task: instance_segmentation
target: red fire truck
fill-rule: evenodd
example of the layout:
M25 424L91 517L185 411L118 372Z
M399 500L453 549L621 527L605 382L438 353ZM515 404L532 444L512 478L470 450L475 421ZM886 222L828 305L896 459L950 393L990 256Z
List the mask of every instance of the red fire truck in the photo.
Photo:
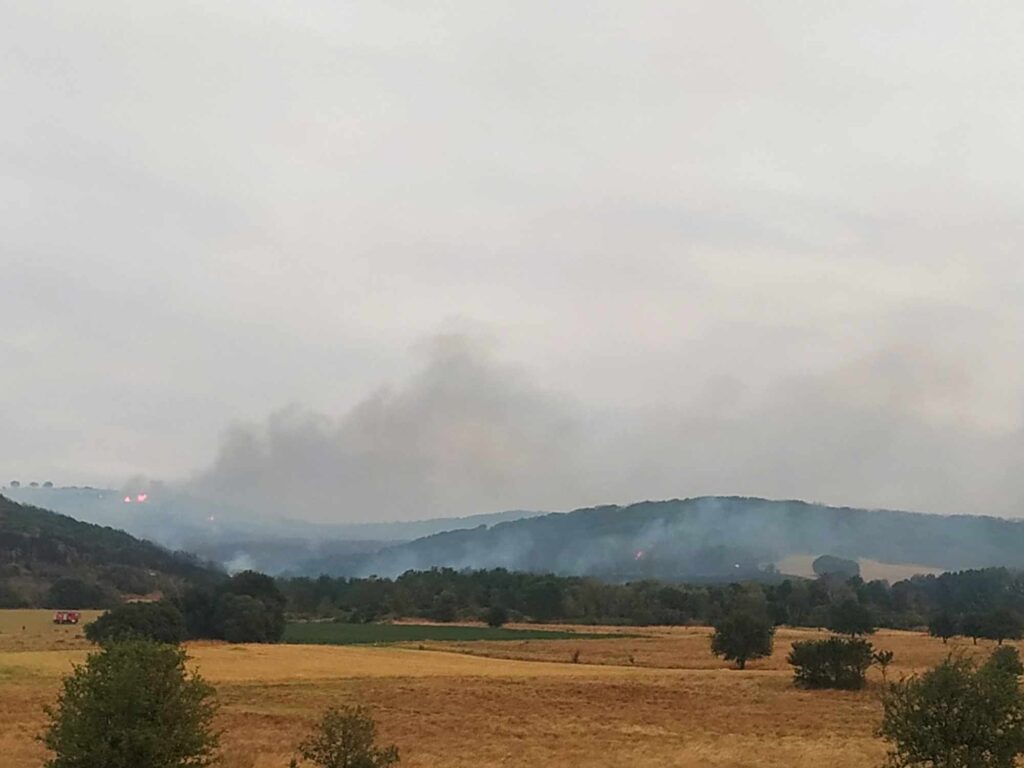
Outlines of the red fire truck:
M53 623L61 625L75 625L79 623L81 616L79 611L69 611L59 610L54 613Z

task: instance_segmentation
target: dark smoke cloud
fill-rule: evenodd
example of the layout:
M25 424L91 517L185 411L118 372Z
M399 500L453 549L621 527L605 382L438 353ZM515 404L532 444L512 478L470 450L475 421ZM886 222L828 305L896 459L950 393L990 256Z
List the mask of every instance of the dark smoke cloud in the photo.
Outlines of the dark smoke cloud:
M375 392L337 419L295 407L272 415L264 425L237 426L228 434L212 467L194 481L194 490L200 494L246 508L313 519L348 520L408 519L463 514L514 506L514 499L567 501L572 496L562 489L580 487L581 473L576 461L582 447L580 423L571 406L527 383L515 370L496 364L482 345L463 336L445 335L430 342L426 366L402 388Z
M705 393L686 406L596 412L535 385L521 372L496 360L487 344L453 333L432 340L423 369L402 387L377 391L338 418L294 407L275 414L262 424L237 426L227 435L212 466L194 479L191 490L203 496L268 515L342 522L463 515L509 508L566 509L595 504L713 494L734 494L803 499L846 505L1017 516L1021 513L1022 487L1016 470L1024 456L1021 429L989 429L968 418L957 407L978 394L964 351L925 344L895 344L827 373L790 377L763 390L734 378L711 381Z

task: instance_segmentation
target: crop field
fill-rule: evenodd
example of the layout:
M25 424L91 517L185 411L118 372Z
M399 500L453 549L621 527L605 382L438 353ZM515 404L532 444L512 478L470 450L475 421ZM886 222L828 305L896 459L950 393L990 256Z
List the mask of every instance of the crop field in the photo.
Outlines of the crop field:
M779 630L773 657L752 663L745 672L732 669L708 653L708 630L701 628L600 628L605 637L586 637L564 627L548 627L570 636L565 639L433 639L401 645L317 645L235 646L205 642L188 645L194 666L219 690L225 768L285 768L295 744L324 707L339 703L365 703L374 709L384 739L398 745L407 768L470 768L538 765L595 768L659 768L666 766L801 768L857 768L880 765L886 748L874 733L880 717L878 673L872 670L869 689L858 692L810 692L793 689L785 657L792 640L818 636L813 630ZM5 768L39 768L45 753L33 738L44 722L42 707L54 699L62 676L86 656L85 642L49 623L48 612L0 612L0 750ZM949 652L988 653L991 643L942 642L916 633L881 631L872 638L877 647L894 650L896 660L888 674L897 677L938 662Z
M591 633L585 634L561 630L546 630L534 628L513 629L505 627L495 628L477 625L423 624L402 623L388 624L356 624L325 622L293 622L287 626L284 638L284 643L305 644L351 645L360 644L384 644L425 641L466 642L492 641L561 640L583 637L612 637L611 635Z

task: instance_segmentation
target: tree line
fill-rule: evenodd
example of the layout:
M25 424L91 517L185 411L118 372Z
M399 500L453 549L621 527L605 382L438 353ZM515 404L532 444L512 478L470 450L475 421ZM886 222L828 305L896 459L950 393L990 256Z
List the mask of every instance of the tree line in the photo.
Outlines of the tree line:
M912 577L892 584L883 580L867 581L845 572L822 572L817 579L787 578L776 583L682 584L649 580L614 584L591 578L513 572L502 569L466 571L442 568L408 572L396 578L299 577L276 580L289 614L299 617L365 622L398 618L419 618L436 621L481 620L493 609L500 609L510 620L617 625L712 625L741 605L763 611L775 625L827 627L839 620L851 620L886 628L913 629L935 624L936 631L997 639L1017 636L1024 611L1024 572L993 568Z

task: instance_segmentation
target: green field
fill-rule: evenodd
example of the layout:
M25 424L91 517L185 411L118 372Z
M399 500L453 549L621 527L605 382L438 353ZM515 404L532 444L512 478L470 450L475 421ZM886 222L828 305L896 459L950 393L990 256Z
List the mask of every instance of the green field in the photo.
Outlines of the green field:
M485 626L395 624L359 624L324 622L293 622L288 624L282 642L296 644L350 645L359 644L381 644L424 641L475 641L589 639L608 637L611 635L535 629L494 628Z

